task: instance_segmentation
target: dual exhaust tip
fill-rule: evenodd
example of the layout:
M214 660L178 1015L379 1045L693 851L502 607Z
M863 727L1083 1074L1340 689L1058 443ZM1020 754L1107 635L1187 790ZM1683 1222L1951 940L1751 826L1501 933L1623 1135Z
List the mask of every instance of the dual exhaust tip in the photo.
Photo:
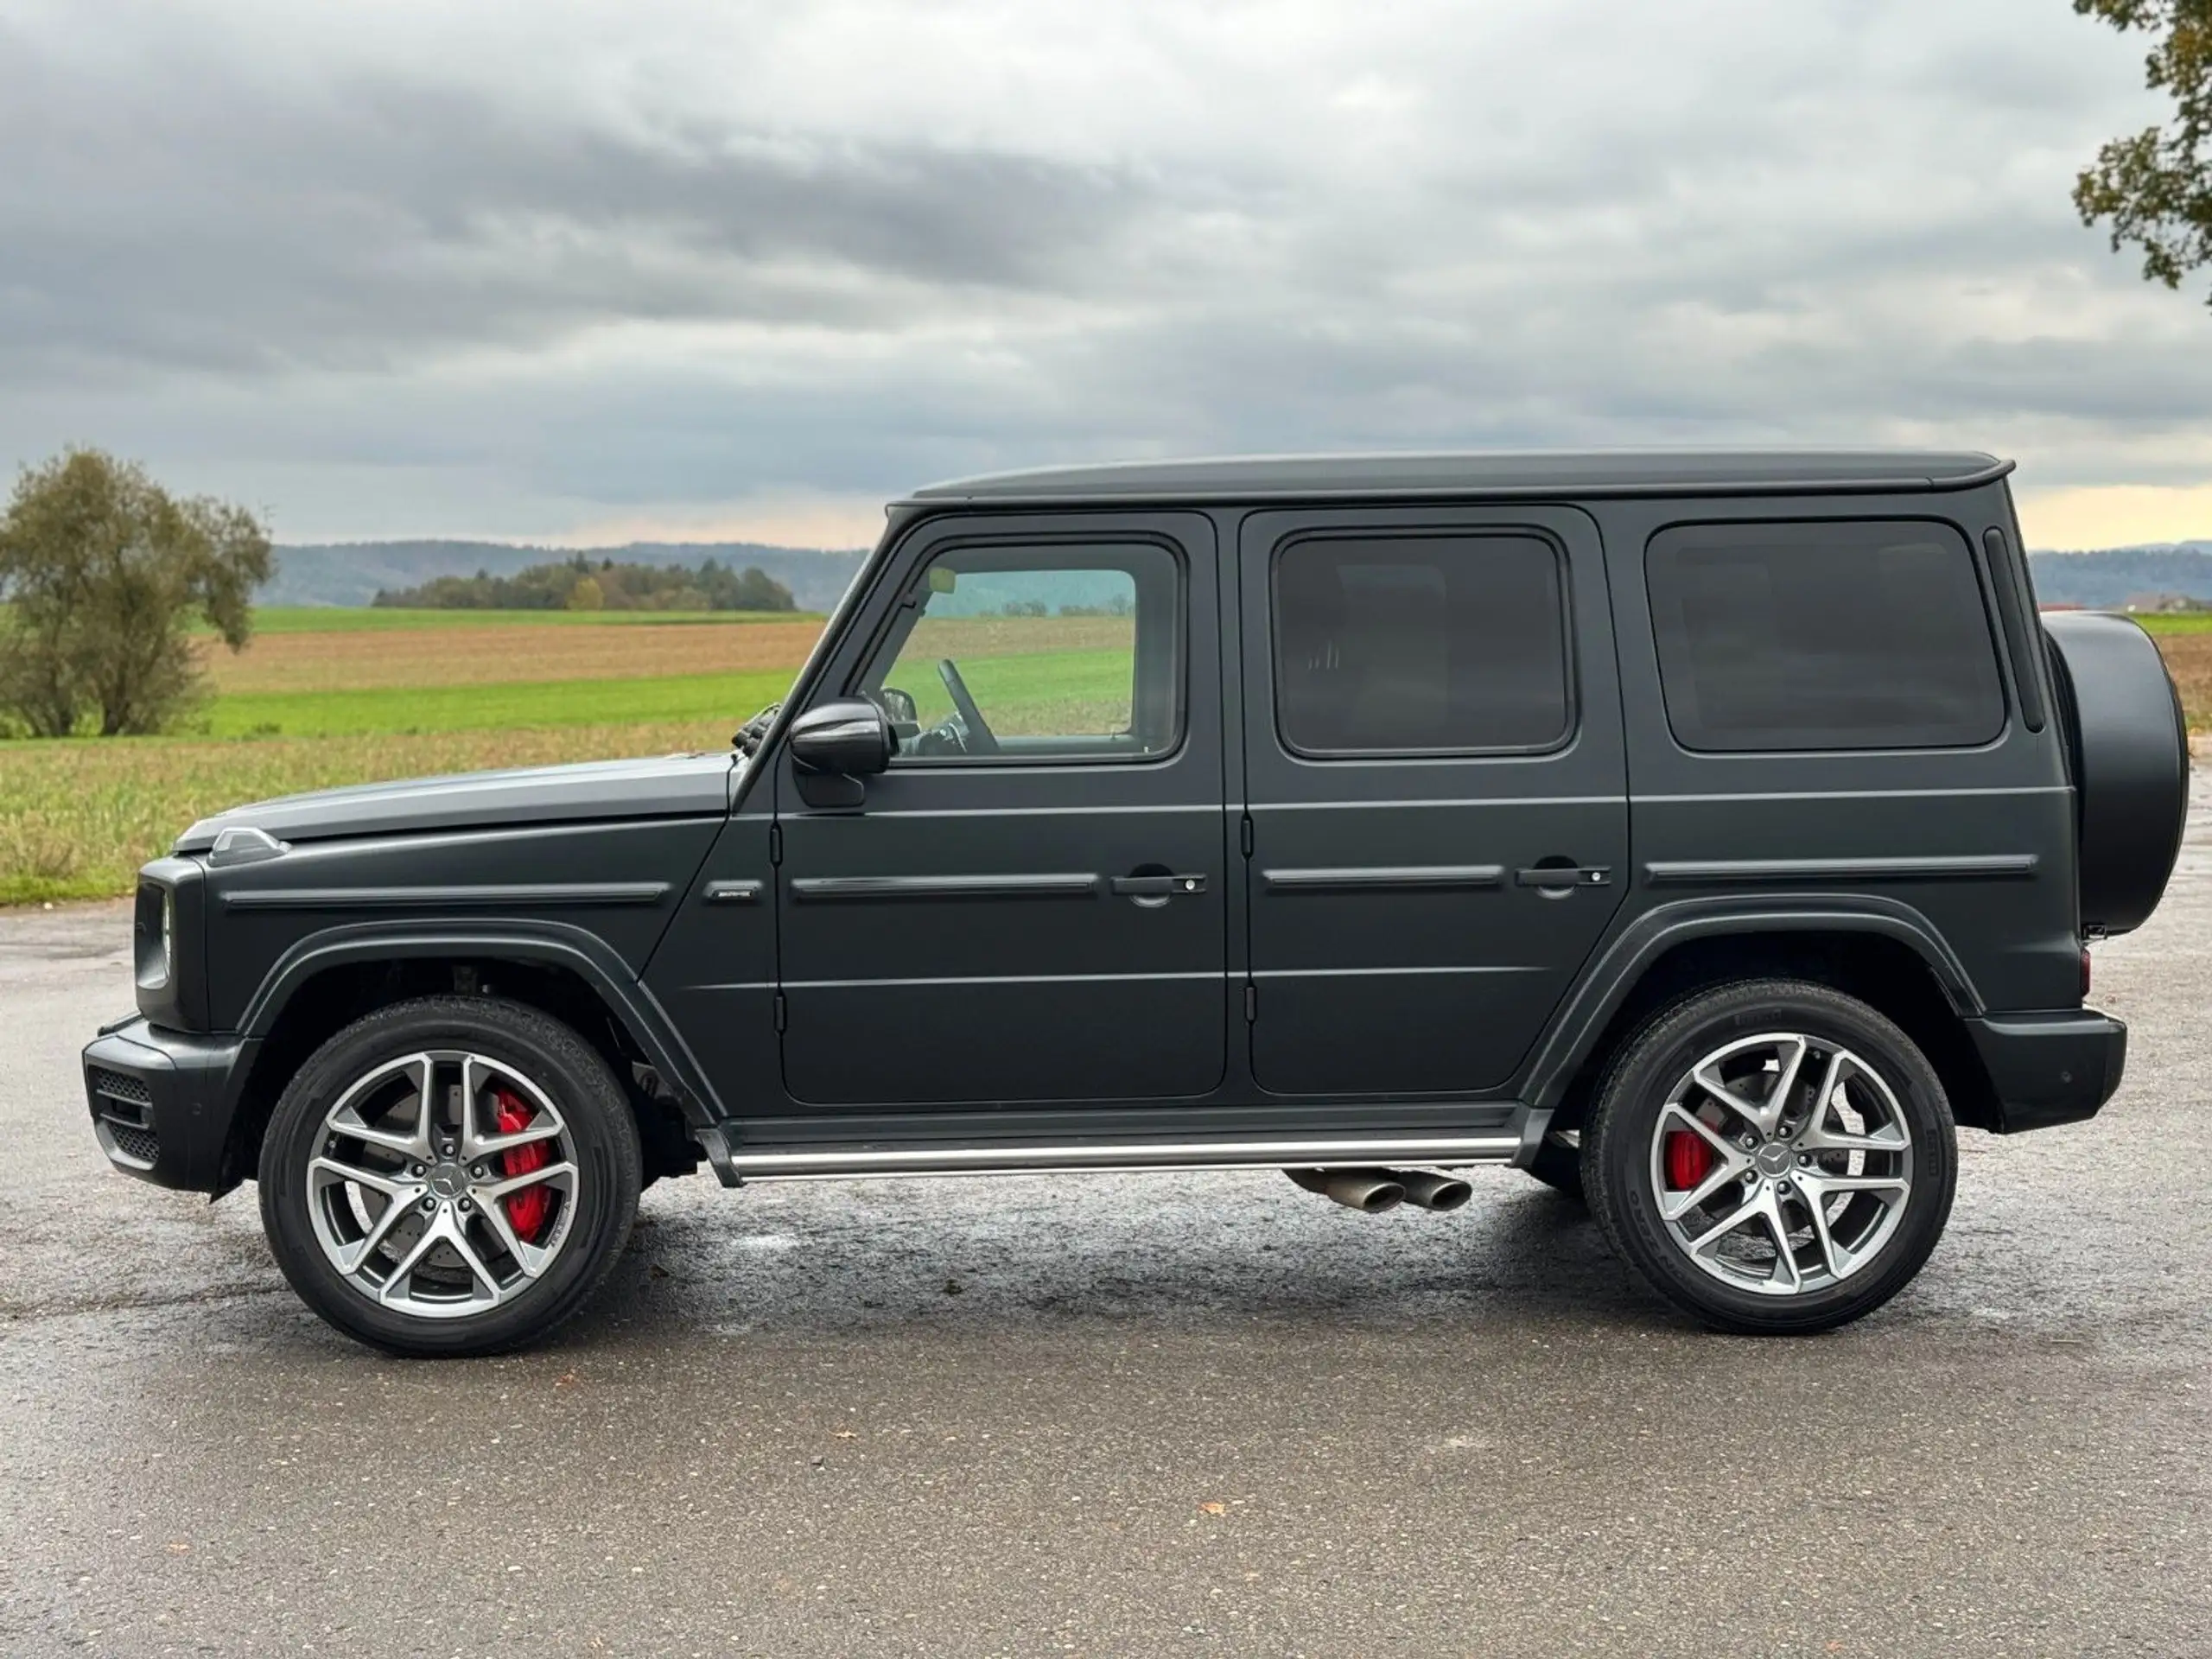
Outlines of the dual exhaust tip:
M1365 1214L1380 1214L1407 1202L1433 1211L1450 1211L1463 1206L1471 1196L1471 1187L1464 1180L1425 1171L1395 1171L1381 1168L1291 1168L1283 1172L1296 1185Z

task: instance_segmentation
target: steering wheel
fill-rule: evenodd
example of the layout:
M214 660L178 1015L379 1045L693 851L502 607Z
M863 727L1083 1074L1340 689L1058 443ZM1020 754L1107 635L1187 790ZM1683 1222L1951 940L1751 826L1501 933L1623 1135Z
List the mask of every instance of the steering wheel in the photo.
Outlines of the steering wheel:
M963 730L963 749L971 754L990 754L998 753L1001 746L984 719L954 661L949 658L938 661L938 671L960 718Z

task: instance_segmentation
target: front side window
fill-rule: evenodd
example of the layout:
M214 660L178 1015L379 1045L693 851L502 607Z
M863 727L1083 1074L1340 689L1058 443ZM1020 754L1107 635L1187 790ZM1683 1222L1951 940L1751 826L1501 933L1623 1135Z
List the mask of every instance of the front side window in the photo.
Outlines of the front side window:
M1974 747L1994 739L2004 727L2005 704L1987 613L1970 549L1957 530L1930 522L1864 522L1684 525L1661 532L1647 549L1647 577L1667 715L1677 740L1688 749L1723 753Z
M937 556L919 571L857 690L887 707L901 739L898 762L953 760L1141 760L1163 755L1177 746L1181 725L1181 573L1178 557L1160 545L1134 544L1071 548L963 548Z
M1285 745L1296 753L1320 757L1536 752L1564 742L1573 719L1561 563L1553 544L1530 535L1321 537L1294 541L1277 551L1272 575L1278 726Z

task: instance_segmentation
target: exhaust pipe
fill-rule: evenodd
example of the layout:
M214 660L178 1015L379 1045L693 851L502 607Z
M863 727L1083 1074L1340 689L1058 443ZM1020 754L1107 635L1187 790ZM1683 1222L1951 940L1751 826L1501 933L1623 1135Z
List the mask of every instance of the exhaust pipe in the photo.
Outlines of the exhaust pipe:
M1373 1168L1310 1169L1286 1169L1284 1173L1295 1185L1365 1214L1378 1214L1396 1207L1408 1194L1397 1176L1386 1170Z
M1465 1180L1426 1171L1391 1172L1391 1178L1402 1186L1407 1202L1437 1213L1455 1211L1468 1202L1471 1196L1471 1187Z

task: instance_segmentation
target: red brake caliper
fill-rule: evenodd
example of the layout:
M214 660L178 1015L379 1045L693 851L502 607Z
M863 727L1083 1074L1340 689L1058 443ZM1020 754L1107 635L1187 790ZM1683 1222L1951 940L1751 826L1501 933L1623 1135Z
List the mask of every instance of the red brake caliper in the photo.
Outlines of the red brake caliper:
M1666 1180L1669 1190L1693 1191L1708 1176L1716 1160L1713 1149L1702 1137L1689 1130L1669 1130L1664 1138L1663 1156Z
M507 1217L518 1236L525 1243L534 1243L545 1224L551 1202L551 1192L543 1185L535 1184L505 1198ZM517 1096L505 1089L494 1092L497 1131L503 1135L517 1133L528 1128L537 1114ZM550 1156L550 1142L539 1141L506 1151L502 1156L504 1175L512 1178L536 1171L547 1164Z

